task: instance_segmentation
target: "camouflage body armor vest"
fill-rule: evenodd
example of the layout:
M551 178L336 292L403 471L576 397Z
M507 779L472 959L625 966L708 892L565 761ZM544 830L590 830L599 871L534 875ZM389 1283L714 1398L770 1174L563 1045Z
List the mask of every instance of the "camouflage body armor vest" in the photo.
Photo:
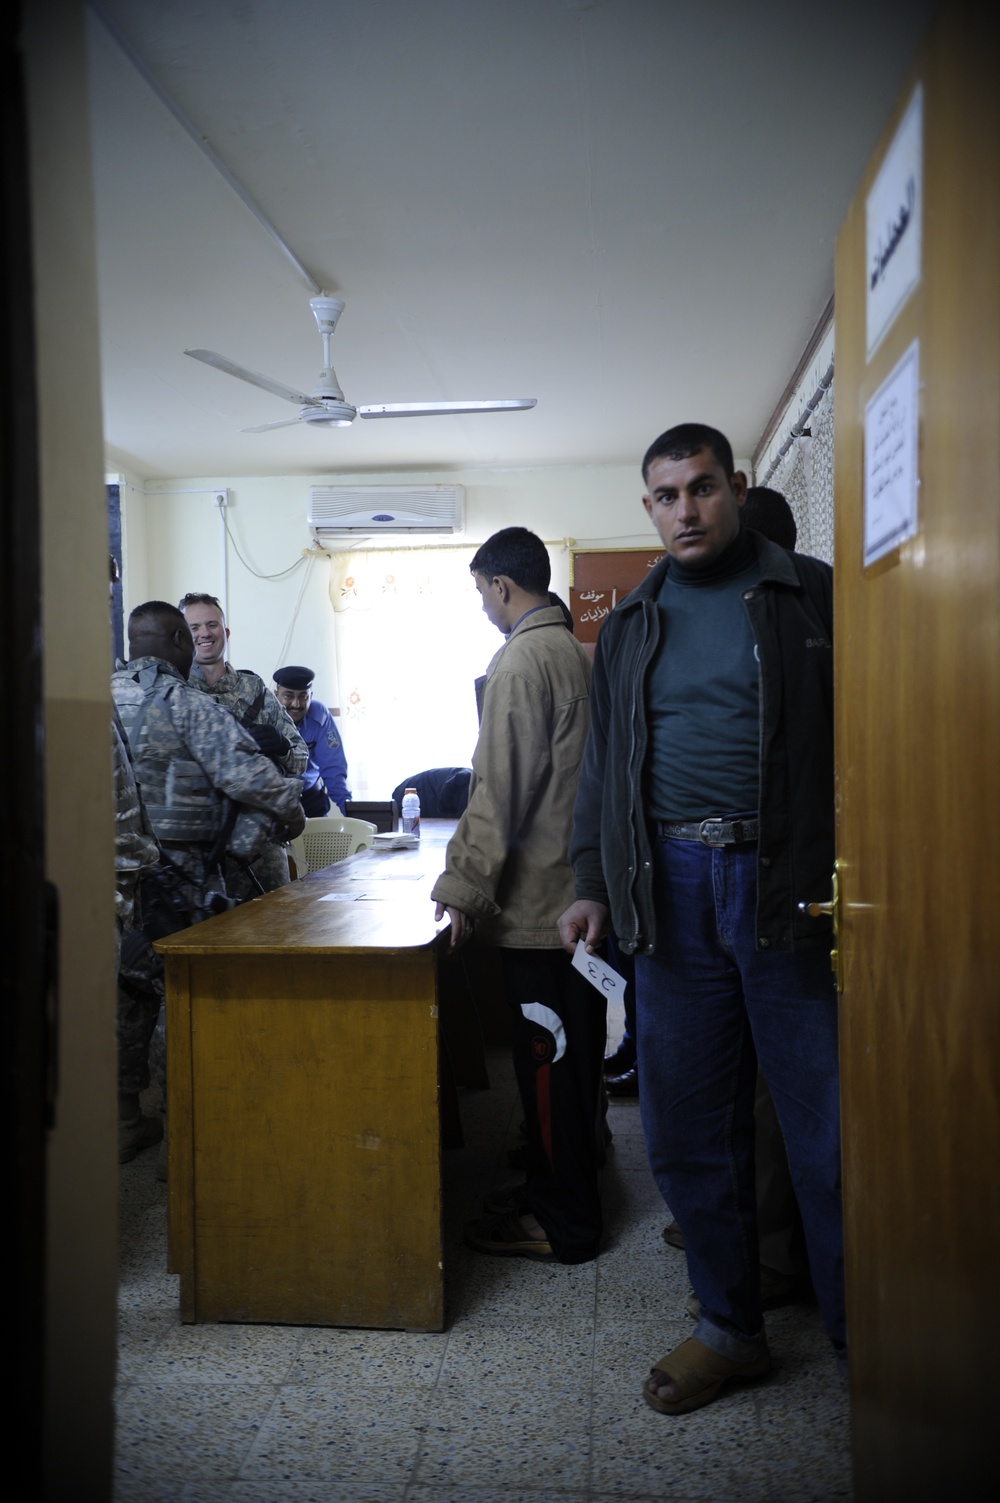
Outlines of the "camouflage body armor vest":
M137 779L154 832L162 842L212 844L222 832L228 800L211 785L198 763L186 755L186 747L174 727L168 702L179 681L151 666L135 674L122 669L115 672L112 681L113 696L129 739Z

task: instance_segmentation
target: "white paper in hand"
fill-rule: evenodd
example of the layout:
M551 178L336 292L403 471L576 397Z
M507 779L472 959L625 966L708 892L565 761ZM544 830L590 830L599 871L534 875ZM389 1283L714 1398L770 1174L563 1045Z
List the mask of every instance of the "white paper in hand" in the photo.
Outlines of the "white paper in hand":
M571 964L604 996L610 1000L623 1000L627 982L598 955L588 953L584 941L579 939Z

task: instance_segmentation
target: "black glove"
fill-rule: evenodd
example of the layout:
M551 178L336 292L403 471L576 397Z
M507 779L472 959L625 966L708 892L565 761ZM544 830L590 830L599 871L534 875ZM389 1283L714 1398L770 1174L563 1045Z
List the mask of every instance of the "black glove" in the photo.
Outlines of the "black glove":
M289 740L279 732L276 727L266 724L253 724L246 728L257 744L259 750L272 759L284 757L292 749Z
M301 834L305 827L306 817L300 803L297 814L286 824L279 827L274 837L277 843L286 843Z

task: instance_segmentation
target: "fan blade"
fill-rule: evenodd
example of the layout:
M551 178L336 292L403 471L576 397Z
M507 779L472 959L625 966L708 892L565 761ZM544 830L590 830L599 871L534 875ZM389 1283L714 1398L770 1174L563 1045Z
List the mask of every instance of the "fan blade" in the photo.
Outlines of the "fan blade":
M263 375L251 371L212 351L200 349L183 351L188 355L220 370L298 405L315 405L314 399L310 396L286 386Z
M258 433L288 426L295 426L302 420L299 418L292 418L294 419L282 420L239 430L246 433Z
M407 404L385 404L361 406L357 407L357 415L362 418L425 417L436 415L472 415L480 413L529 409L536 406L538 399L530 398L483 401L411 403Z

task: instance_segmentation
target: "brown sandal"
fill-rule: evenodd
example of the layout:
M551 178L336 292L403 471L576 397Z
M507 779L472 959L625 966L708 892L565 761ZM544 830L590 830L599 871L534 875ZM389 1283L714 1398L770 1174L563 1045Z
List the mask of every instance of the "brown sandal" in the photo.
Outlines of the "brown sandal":
M768 1372L772 1363L766 1346L758 1357L744 1363L734 1362L719 1355L692 1336L657 1362L643 1386L643 1396L648 1404L659 1412L667 1414L681 1414L693 1411L712 1401L724 1383L733 1380L755 1378ZM680 1396L673 1401L661 1399L654 1390L661 1385L656 1379L658 1375L676 1385Z

